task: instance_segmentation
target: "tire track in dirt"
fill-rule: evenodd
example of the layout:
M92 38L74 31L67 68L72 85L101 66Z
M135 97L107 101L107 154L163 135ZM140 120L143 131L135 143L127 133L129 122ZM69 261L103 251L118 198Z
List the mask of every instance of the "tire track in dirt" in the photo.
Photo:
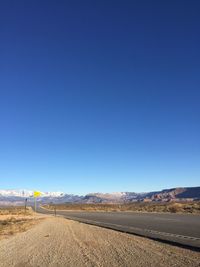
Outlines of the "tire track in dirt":
M69 224L69 230L71 234L73 239L76 243L79 248L79 250L83 257L84 261L84 264L85 262L86 266L90 266L94 267L93 266L101 267L103 266L96 261L98 260L93 253L92 255L91 253L92 252L88 250L88 248L80 238L80 237L77 236L72 228L71 224L70 226Z

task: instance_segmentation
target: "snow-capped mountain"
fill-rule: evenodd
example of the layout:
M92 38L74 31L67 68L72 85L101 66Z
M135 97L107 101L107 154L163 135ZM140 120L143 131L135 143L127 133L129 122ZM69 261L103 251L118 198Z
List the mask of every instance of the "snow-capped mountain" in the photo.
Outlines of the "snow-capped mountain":
M167 189L160 191L143 193L127 192L103 193L91 193L84 196L62 193L64 192L41 192L41 196L36 200L42 203L102 203L129 203L137 201L169 201L177 199L179 200L183 200L187 199L192 200L200 200L200 187L187 187L183 188L175 188ZM25 190L0 190L0 205L10 205L8 204L16 205L20 205L24 203L25 198L27 198L29 203L33 203L34 201L33 194L33 190Z
M28 198L33 196L33 192L35 191L29 190L20 189L18 190L0 190L0 196L3 197L28 197ZM41 192L41 197L60 197L64 195L64 193L62 192Z
M17 190L0 190L0 205L11 205L9 204L16 205L22 205L27 197L29 203L33 203L34 199L33 195L34 191L32 190L19 189ZM76 202L80 202L83 197L70 194L66 194L62 192L41 192L40 190L41 196L36 199L41 203L51 203L49 202L57 203Z
M31 197L29 196L33 195L33 191L27 190L0 190L0 196L9 197Z

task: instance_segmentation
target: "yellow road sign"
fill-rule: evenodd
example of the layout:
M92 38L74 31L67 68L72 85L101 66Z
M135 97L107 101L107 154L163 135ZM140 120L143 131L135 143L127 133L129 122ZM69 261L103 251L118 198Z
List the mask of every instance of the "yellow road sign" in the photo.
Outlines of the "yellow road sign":
M33 196L34 194L35 199L36 198L41 196L41 193L38 191L34 191Z

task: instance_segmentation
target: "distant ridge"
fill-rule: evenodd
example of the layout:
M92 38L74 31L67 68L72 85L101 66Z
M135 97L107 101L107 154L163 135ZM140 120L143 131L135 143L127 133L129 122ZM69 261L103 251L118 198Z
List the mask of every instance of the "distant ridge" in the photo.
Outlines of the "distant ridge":
M51 203L49 202L58 203L129 203L139 201L149 202L154 201L158 202L181 201L189 201L200 200L200 187L178 187L176 188L166 189L159 191L143 193L127 192L105 193L91 193L84 196L80 196L71 194L67 194L62 192L40 192L42 193L40 198L37 200L42 203ZM15 205L19 205L23 203L25 198L27 198L29 202L33 202L33 191L29 190L22 189L20 190L0 190L0 205L7 205L11 204Z

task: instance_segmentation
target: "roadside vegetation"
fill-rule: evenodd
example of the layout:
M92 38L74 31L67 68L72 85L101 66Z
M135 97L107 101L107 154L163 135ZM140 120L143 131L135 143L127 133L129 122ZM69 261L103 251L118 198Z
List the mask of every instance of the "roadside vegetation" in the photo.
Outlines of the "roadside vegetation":
M11 236L12 235L16 233L25 231L28 229L38 221L38 218L35 217L34 213L31 208L24 209L24 207L1 207L0 210L0 239Z
M27 209L26 207L26 211L24 207L20 206L6 206L4 207L0 207L0 216L5 215L12 215L10 216L19 215L32 215L33 213L32 209L28 207Z
M125 211L146 212L157 212L178 213L185 213L200 214L200 201L195 201L191 202L151 202L147 203L143 202L138 202L122 204L102 204L104 203L96 204L74 204L70 203L62 204L54 204L44 205L43 207L47 209L54 210L60 210L91 211Z

